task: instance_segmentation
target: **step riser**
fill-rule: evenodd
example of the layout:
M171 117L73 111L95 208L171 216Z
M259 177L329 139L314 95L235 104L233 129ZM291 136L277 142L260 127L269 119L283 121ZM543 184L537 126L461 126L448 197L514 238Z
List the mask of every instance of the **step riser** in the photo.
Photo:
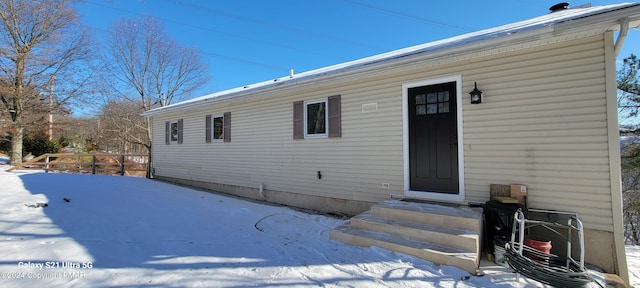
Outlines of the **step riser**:
M455 266L475 275L477 272L477 265L475 260L462 258L451 255L447 255L440 253L436 253L423 249L417 249L383 241L349 234L336 230L332 230L330 233L330 239L336 240L350 245L366 247L375 246L387 249L393 251L411 255L430 261L436 264Z
M398 209L394 209L385 207L379 207L374 205L371 209L373 215L379 217L396 220L406 221L410 221L418 223L434 225L450 228L473 231L479 233L482 227L480 219L475 219L458 217L421 212Z
M473 252L478 251L480 246L479 242L478 235L457 235L442 233L435 231L423 230L400 226L375 222L371 222L364 219L360 219L356 217L351 219L350 224L352 228L379 232L401 237L406 237L417 240L425 241L437 244L446 245L456 248L462 249Z
M361 214L354 217L347 223L330 231L329 238L351 245L367 247L376 246L390 250L411 255L442 265L449 265L458 267L475 275L479 266L482 224L482 212L468 207L444 206L433 204L387 200L372 207L370 211Z

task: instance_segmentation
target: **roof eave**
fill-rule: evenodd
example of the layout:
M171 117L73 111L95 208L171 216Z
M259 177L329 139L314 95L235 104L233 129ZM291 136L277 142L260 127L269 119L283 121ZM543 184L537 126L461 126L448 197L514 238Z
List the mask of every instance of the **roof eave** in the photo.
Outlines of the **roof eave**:
M622 19L629 18L631 28L640 26L640 4L619 9L585 17L520 31L477 40L459 36L461 41L449 41L448 45L434 46L387 58L382 58L377 61L364 62L354 61L336 65L341 67L337 69L330 69L323 73L322 68L316 73L302 73L290 79L283 78L268 85L257 85L253 89L250 85L243 89L234 89L223 95L209 98L205 97L196 101L187 101L180 105L163 107L147 111L141 115L148 117L159 114L170 113L178 110L182 111L200 107L207 102L239 101L248 97L255 97L259 95L267 95L273 91L280 91L308 85L339 81L370 76L379 73L389 73L407 66L426 65L440 59L459 59L461 55L467 54L466 58L473 57L468 55L485 55L482 51L495 50L500 48L538 40L571 35L575 37L598 34L613 30L618 30Z
M629 21L630 28L635 28L640 27L640 4L636 3L636 5L625 7L617 10L609 11L600 14L592 15L567 21L559 22L554 25L554 35L562 35L579 33L583 33L587 31L592 31L602 33L606 31L616 31L620 29L620 24L623 19L627 18Z

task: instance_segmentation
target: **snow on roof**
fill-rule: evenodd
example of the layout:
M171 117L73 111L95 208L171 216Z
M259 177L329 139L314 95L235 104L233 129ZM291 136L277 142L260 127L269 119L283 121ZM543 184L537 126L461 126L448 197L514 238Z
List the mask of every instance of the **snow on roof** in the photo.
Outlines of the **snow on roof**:
M462 46L481 41L495 39L528 31L549 27L555 24L583 18L595 15L640 5L640 3L623 3L592 7L579 7L562 10L526 20L492 28L469 33L445 39L404 48L368 57L321 68L297 74L256 83L209 94L163 107L158 108L147 111L143 115L148 116L163 111L185 106L189 106L210 100L218 100L245 95L258 90L277 86L288 82L292 83L304 79L315 78L346 71L354 71L360 68L374 64L390 61L412 55L428 53Z

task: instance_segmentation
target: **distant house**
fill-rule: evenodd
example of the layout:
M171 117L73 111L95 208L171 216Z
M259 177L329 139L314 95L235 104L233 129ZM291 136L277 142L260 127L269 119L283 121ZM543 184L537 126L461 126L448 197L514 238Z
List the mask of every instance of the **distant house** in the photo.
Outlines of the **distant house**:
M528 20L403 49L337 65L215 93L146 112L153 122L153 170L156 178L197 186L240 196L323 211L356 214L392 196L443 202L482 203L488 200L490 183L528 185L528 207L577 212L585 225L586 261L627 278L627 269L624 248L620 175L620 153L616 93L616 57L628 29L639 26L640 4L626 4L565 9ZM469 92L476 86L484 93L480 104L471 104Z

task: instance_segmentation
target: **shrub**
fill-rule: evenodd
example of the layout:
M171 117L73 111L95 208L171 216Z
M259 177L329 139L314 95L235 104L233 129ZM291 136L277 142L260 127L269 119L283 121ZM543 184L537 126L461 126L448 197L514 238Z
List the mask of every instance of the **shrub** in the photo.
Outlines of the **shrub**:
M38 134L31 136L24 138L23 147L23 155L27 155L29 153L36 157L42 155L46 153L60 153L62 146L58 141L49 140L47 136L43 134Z

